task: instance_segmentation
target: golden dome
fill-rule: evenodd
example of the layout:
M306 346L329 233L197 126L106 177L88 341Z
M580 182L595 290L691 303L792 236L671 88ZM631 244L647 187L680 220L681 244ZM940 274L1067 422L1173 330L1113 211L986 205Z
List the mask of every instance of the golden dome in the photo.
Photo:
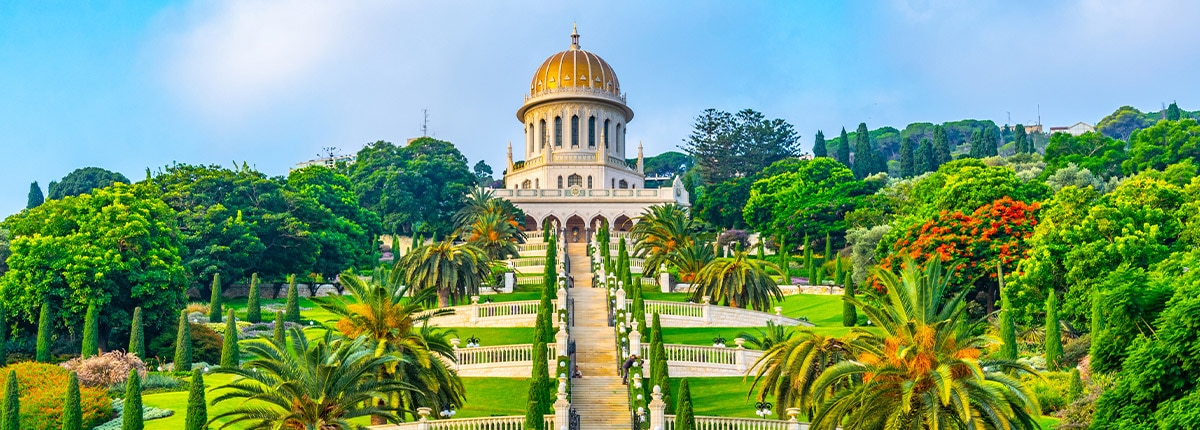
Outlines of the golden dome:
M580 49L578 41L579 36L576 30L572 32L572 43L568 50L551 55L537 70L531 82L530 96L536 96L544 92L569 88L597 90L620 98L620 84L611 66L600 57L588 51Z

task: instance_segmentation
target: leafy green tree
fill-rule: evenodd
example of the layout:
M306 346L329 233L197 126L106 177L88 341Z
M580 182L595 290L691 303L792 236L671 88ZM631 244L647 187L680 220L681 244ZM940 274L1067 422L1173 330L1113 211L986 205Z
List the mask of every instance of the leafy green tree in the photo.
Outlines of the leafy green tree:
M473 166L472 171L477 180L477 185L481 187L486 187L491 185L494 180L493 176L494 170L484 160L480 160Z
M806 234L820 235L831 234L835 242L840 241L847 227L845 214L867 203L880 184L857 180L851 170L827 157L809 160L801 160L794 163L794 168L755 181L750 193L750 197L742 210L746 223L754 230L772 235L787 234L789 242L797 243Z
M1111 138L1125 141L1129 140L1134 131L1154 125L1154 121L1149 119L1139 110L1130 106L1122 106L1111 114L1103 118L1095 127L1097 131Z
M823 133L821 130L818 130L815 137L812 152L814 157L828 157L828 151Z
M30 190L28 194L27 204L26 208L31 209L36 207L44 203L45 199L40 187L36 180L30 184Z
M318 246L318 252L309 272L321 274L326 280L335 280L340 273L350 268L370 267L376 259L378 250L373 237L383 232L381 220L377 214L359 204L359 200L354 191L354 185L348 177L323 166L311 166L290 171L285 187L293 193L295 209L291 212L302 222L308 225L312 238Z
M220 273L213 273L212 282L210 290L211 294L209 310L209 323L220 323L224 314L222 305L223 301L221 280Z
M421 246L401 259L401 266L406 268L404 274L407 283L418 290L433 289L437 291L437 299L439 308L449 306L463 297L476 294L483 281L490 273L486 254L478 247L470 243L456 244L452 237L446 240Z
M940 166L951 161L952 160L951 153L952 151L951 144L944 128L940 126L937 126L934 131L933 145L934 165L936 166Z
M911 177L916 175L915 145L911 137L906 137L902 140L900 152L900 177Z
M257 273L253 273L251 277L250 286L248 294L246 313L247 313L246 321L253 323L261 323L261 317L260 293L259 284L259 279Z
M1194 119L1189 118L1178 121L1164 121L1134 132L1129 142L1129 159L1122 163L1122 170L1129 176L1147 169L1164 170L1170 165L1190 160L1194 164L1200 165L1200 124Z
M1051 136L1045 151L1043 159L1047 164L1046 171L1053 171L1065 168L1070 164L1074 164L1086 169L1106 179L1115 176L1121 176L1121 165L1128 157L1125 147L1125 143L1096 132L1087 132L1077 137L1067 133L1056 133Z
M19 396L18 384L15 371L11 370L7 374L4 401L3 420L0 426L3 430L21 430Z
M142 311L140 307L134 309L132 318L129 344L127 350L129 354L133 354L140 358L147 357L143 331Z
M690 155L675 151L667 151L654 156L644 158L644 168L645 174L649 177L662 177L666 178L679 177L683 175L695 165L694 160Z
M685 377L680 383L680 390L678 404L676 407L676 412L674 430L695 430L696 426L694 413L688 380Z
M129 180L122 174L95 167L85 167L73 171L57 182L52 182L48 192L49 199L58 200L70 196L76 196L91 192L95 189L109 187L115 183L130 184Z
M233 309L229 309L228 313L222 346L221 360L220 365L223 367L237 367L240 363L240 353L238 345L238 331Z
M782 293L777 282L770 273L780 273L779 267L766 261L753 260L744 252L738 251L728 258L718 258L707 265L697 276L691 298L698 303L703 296L709 296L713 302L737 308L744 308L765 311L771 307L773 301L782 300Z
M88 306L84 321L82 345L81 348L81 357L86 358L94 356L99 354L99 316L97 312L98 307L93 303Z
M285 305L285 317L289 322L300 323L299 294L296 278L294 274L288 274L287 279L288 287Z
M781 119L768 119L761 113L748 109L732 114L708 108L696 118L691 135L685 141L684 150L695 159L696 165L705 183L712 184L752 174L779 160L796 156L799 152L799 136L790 124Z
M35 357L36 361L46 363L50 361L51 355L50 346L51 348L52 325L51 318L51 307L49 301L44 301L41 305L38 320L38 327Z
M1061 363L1063 351L1062 338L1058 313L1057 295L1052 291L1047 294L1046 311L1046 338L1045 351L1048 370L1055 371L1059 370Z
M127 380L124 401L122 417L122 430L143 430L144 424L141 382L137 369L130 369L130 374Z
M135 186L116 184L87 194L48 201L42 205L9 217L0 226L12 233L12 253L7 260L9 269L0 280L0 294L15 317L31 322L36 320L38 307L47 301L51 306L46 328L51 331L65 330L81 318L90 302L98 305L100 344L107 344L108 339L120 339L113 343L122 344L127 338L132 309L141 306L147 335L151 338L171 330L175 312L185 305L186 269L181 265L179 232L170 209L140 184Z
M174 364L173 369L176 371L186 371L192 369L192 338L187 311L183 309L180 313L175 344L175 351L173 359Z
M848 299L855 297L855 285L853 279L847 276L843 290L843 313L842 317L843 321L843 326L850 327L857 325L857 311L855 305Z
M848 135L844 127L843 127L836 143L835 144L835 159L839 162L846 166L851 166L850 153L850 144Z
M915 152L914 167L914 172L918 175L927 172L935 171L937 167L932 141L929 139L921 139L921 140Z
M200 369L194 369L191 376L188 401L186 413L186 420L184 430L203 430L207 429L208 418L205 391L205 385L203 379L203 374Z
M64 402L62 420L62 430L83 430L82 417L82 412L80 404L80 390L78 378L75 372L70 372L68 382L66 398Z
M1171 121L1177 121L1181 119L1182 114L1180 109L1177 104L1173 101L1168 107L1165 112L1165 119Z
M382 140L369 144L358 152L355 164L348 166L348 175L362 206L380 216L384 231L405 234L424 233L442 236L451 234L454 228L453 215L459 208L461 197L477 184L478 179L468 167L466 158L452 143L422 136L401 147Z

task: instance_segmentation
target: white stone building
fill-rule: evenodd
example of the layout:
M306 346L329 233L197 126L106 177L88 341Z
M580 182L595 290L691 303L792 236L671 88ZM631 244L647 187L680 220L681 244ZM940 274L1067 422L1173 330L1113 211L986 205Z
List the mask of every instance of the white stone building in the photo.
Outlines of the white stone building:
M534 73L524 104L515 112L524 129L524 161L514 161L510 142L503 190L496 190L496 196L509 199L526 213L526 229L538 230L548 222L561 227L569 242L583 242L603 219L616 231L627 231L638 216L649 206L674 202L687 206L688 195L678 177L667 187L646 189L641 144L637 149L637 164L632 166L626 161L627 142L625 138L628 124L634 116L611 66L598 56L580 48L578 32L573 32L569 49L550 56Z
M1095 131L1093 126L1084 122L1078 122L1070 126L1058 127L1051 127L1050 130L1051 134L1056 133L1067 133L1075 136L1079 136L1087 132L1091 132Z

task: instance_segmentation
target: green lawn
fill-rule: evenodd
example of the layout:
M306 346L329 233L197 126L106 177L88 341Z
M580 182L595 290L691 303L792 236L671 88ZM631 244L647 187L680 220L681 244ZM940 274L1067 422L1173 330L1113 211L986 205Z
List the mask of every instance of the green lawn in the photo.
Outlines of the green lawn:
M467 399L464 407L458 411L457 418L515 415L523 415L528 389L528 379L512 378L476 378L462 377ZM147 421L145 425L145 430L175 430L185 427L188 391L175 392L150 394L144 396L143 401L145 405L175 411L171 417ZM209 390L205 398L209 400L208 415L211 418L234 407L240 402L233 399L216 406L211 403L223 390L213 388L231 381L232 376L211 374L205 376L206 386ZM354 421L363 424L368 424L368 418Z
M482 346L508 345L519 344L530 344L533 340L534 327L505 328L477 327L447 327L444 329L450 329L455 330L458 338L462 340L462 345L465 345L467 337L475 336L479 338Z
M783 315L796 318L805 317L811 322L818 326L830 326L835 325L840 326L842 322L842 304L841 295L803 294L785 296L783 302L775 304L783 307ZM645 300L652 300L682 302L687 302L691 295L685 293L642 292Z

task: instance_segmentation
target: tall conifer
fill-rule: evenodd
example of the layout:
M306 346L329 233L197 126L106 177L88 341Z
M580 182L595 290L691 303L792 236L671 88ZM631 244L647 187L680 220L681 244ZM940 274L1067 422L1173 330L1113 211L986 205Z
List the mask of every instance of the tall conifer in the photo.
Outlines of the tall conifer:
M203 375L199 368L192 371L186 417L185 430L204 430L208 421L206 405L205 386L203 379Z
M660 387L662 396L662 400L665 404L666 414L673 414L675 406L671 392L669 370L659 313L654 313L652 318L651 335L651 376L653 380L652 386L656 385Z
M247 315L246 320L251 323L261 323L261 310L259 292L259 279L257 273L253 273L251 279L247 302Z
M50 361L51 357L51 330L52 325L50 313L50 305L48 300L44 300L41 306L39 314L35 357L36 361L46 363Z
M94 303L90 303L86 311L82 336L81 357L86 358L98 355L99 351L99 325L98 306Z
M127 383L123 407L122 418L122 430L144 430L144 425L143 408L141 384L140 378L136 369L130 369L130 373Z
M934 164L935 168L940 166L952 160L951 152L952 150L949 138L943 126L936 126L934 130L933 150L934 152Z
M2 422L0 426L0 430L21 430L19 396L18 383L15 371L10 370L7 377L5 392L4 404Z
M1017 350L1015 324L1012 306L1008 291L1005 285L1002 268L999 264L997 268L1000 290L1001 301L1000 324L1000 335L1001 339L1000 354L1000 359L1012 360L1016 360L1017 356Z
M187 311L181 311L175 344L174 364L173 371L178 372L189 371L192 367L192 341Z
M285 310L285 319L290 322L299 323L300 321L299 297L295 274L292 274L287 277L288 286Z
M826 144L825 138L822 131L818 130L815 138L812 152L814 157L828 157L828 150Z
M285 341L284 328L286 324L284 320L284 316L283 311L276 311L275 316L275 324L272 339L276 344L283 345Z
M27 199L27 209L31 209L35 207L40 206L44 201L44 195L40 187L36 181L31 183L30 188Z
M852 171L857 178L861 179L866 177L873 173L874 163L874 156L870 141L869 132L865 123L860 123L856 132Z
M685 377L681 382L678 403L676 411L674 430L695 430L695 419L688 381Z
M80 391L78 378L75 372L70 372L68 382L66 398L64 403L62 419L61 418L62 430L82 430L82 414L80 400Z
M222 300L222 295L220 277L220 273L214 273L212 280L211 291L209 319L211 323L220 323L223 315Z
M227 317L222 350L220 366L224 368L237 368L240 364L240 350L238 344L238 331L233 309L229 309Z
M932 143L928 138L922 138L917 148L914 159L914 175L919 175L928 172L935 171L937 166Z
M128 353L133 354L142 359L146 360L145 346L143 330L142 311L142 307L136 307L134 310L131 323L131 332L129 344L127 349Z
M899 158L900 164L900 176L904 178L915 176L915 145L911 136L905 136L901 142Z
M1049 292L1046 304L1046 310L1047 314L1046 323L1046 338L1045 355L1047 370L1056 371L1060 370L1063 352L1063 348L1059 318L1057 300L1055 293L1052 288Z
M857 312L855 306L848 301L844 301L843 306L843 325L847 327L854 327L857 323ZM855 297L855 288L854 281L848 272L845 277L844 297Z
M842 129L836 145L836 152L835 159L847 167L851 167L850 154L850 144L847 132L844 127Z

